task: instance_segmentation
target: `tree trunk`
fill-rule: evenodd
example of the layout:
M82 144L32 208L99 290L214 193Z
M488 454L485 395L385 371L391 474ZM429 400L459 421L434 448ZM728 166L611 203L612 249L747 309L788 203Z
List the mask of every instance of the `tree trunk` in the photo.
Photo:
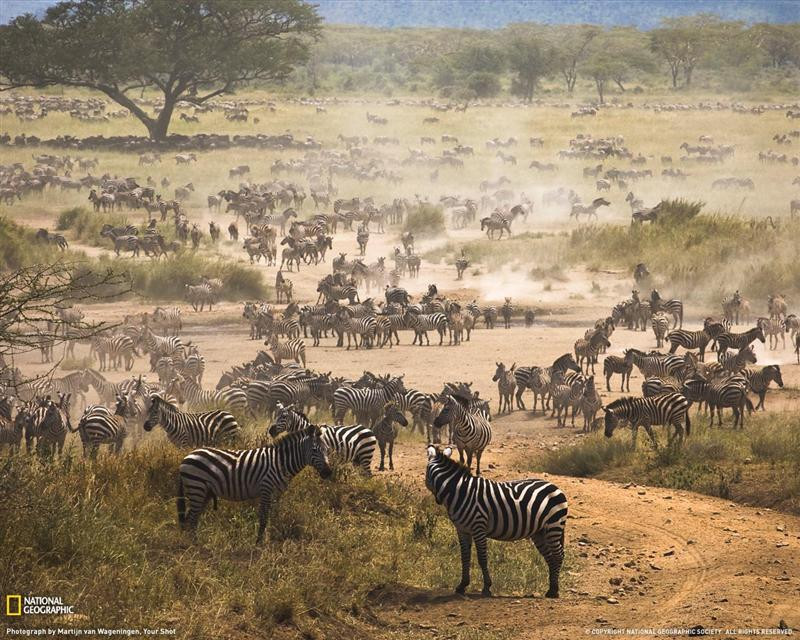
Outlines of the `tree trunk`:
M165 100L164 105L156 120L151 120L149 124L145 123L148 129L149 135L152 140L161 141L166 139L169 126L174 110L176 103L176 98L172 96L165 96Z
M600 104L604 104L604 81L599 79L595 79Z
M623 85L622 80L618 79L616 79L615 82L621 91L622 92L624 93L626 91L624 86Z
M677 89L677 79L679 71L679 68L677 64L670 64L670 68L672 79L672 85L673 89Z
M693 69L692 65L684 68L685 85L688 89L689 86L690 88L693 70Z

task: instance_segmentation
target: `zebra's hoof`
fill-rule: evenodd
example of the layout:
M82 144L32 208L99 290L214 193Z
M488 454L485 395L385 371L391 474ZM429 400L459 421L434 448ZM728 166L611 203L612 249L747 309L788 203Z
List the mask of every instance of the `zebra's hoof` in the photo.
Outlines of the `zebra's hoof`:
M462 595L466 594L465 593L465 590L467 585L458 585L455 589L455 593Z
M545 595L545 597L550 598L559 598L559 591L556 589L550 589Z
M484 588L481 593L482 597L492 597L492 594L490 589L488 588Z

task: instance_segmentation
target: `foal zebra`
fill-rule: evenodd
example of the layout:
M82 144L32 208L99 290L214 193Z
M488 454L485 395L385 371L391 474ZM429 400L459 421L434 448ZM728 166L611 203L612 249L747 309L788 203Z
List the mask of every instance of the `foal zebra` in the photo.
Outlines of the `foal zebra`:
M611 344L603 329L596 329L588 339L582 338L576 341L574 345L575 358L583 371L583 362L586 361L586 373L588 374L590 365L592 370L592 374L594 374L594 365L601 349L610 347Z
M319 428L311 426L297 432L288 434L272 445L254 449L233 451L209 448L196 449L184 458L179 469L177 508L178 520L181 528L189 528L194 536L200 516L210 499L220 498L237 501L259 498L259 522L257 543L262 543L273 494L285 489L292 478L306 466L313 466L322 478L328 478L332 474Z
M782 389L784 385L781 372L779 365L768 365L759 370L750 369L746 369L742 372L747 380L750 390L759 396L759 401L755 408L765 410L764 404L766 393L769 387L770 383L774 381Z
M491 595L492 581L488 570L487 539L511 541L530 538L547 563L549 570L549 588L545 597L557 598L559 594L559 575L564 556L564 533L568 510L566 495L554 485L546 481L533 479L507 482L496 482L471 475L469 469L450 459L451 449L447 448L442 451L430 445L427 450L426 485L438 503L445 507L458 535L461 553L462 573L456 592L463 594L470 581L471 547L474 541L483 578L483 595Z
M610 381L613 374L621 374L621 392L627 391L630 392L630 381L633 365L633 359L634 353L631 351L627 351L624 357L609 355L604 359L603 368L607 386L607 391L611 392Z
M764 331L762 326L756 326L743 333L738 333L724 332L717 336L717 347L718 357L728 349L742 349L748 346L757 339L762 343L766 342Z
M225 411L217 410L200 413L186 413L181 411L173 404L164 399L161 395L154 393L150 397L147 417L143 426L144 430L149 432L156 426L161 424L165 431L170 442L176 446L182 448L216 444L235 439L239 432L239 426L234 416Z
M516 364L512 364L511 368L507 369L503 363L496 363L496 371L491 381L497 382L499 397L498 413L502 413L505 409L509 412L513 411L513 399L516 386L515 370Z
M684 422L687 436L691 426L688 412L689 402L684 396L678 393L664 393L664 394L648 398L624 397L616 400L604 407L605 417L605 436L610 438L621 421L627 421L633 429L633 441L635 446L639 426L643 426L655 446L657 446L656 436L652 429L652 425L662 425L674 427L675 433L679 438L683 438Z
M471 466L473 454L476 458L476 475L480 476L480 460L483 450L491 442L492 430L487 418L480 413L470 411L470 399L456 394L446 396L443 400L443 408L434 421L434 428L439 429L446 424L450 424L453 442L458 447L460 462L464 463L464 453L466 453L466 466L468 470Z
M440 337L440 347L443 343L443 339L447 332L448 324L447 317L444 313L438 312L430 314L420 314L407 309L404 315L404 319L408 327L414 330L416 336L411 344L416 344L419 339L419 346L422 346L422 338L424 337L428 346L430 345L429 337L427 332L436 330Z

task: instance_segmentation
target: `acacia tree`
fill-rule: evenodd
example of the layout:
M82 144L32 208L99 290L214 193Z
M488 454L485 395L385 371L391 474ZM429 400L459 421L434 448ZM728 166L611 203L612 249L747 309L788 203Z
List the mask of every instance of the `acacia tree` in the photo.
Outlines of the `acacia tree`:
M580 71L579 66L586 57L589 46L601 31L599 27L592 25L564 25L554 29L552 35L557 53L556 58L556 66L563 76L568 93L572 93Z
M513 39L510 43L507 50L507 57L509 68L515 75L512 81L511 92L529 103L532 101L534 93L541 79L552 72L555 56L553 49L544 47L534 38L520 36Z
M285 79L294 67L307 59L309 40L318 36L320 20L313 6L299 0L84 0L62 2L48 9L42 20L27 14L0 28L0 89L60 85L90 88L101 92L128 110L144 124L153 140L163 140L166 136L175 106L181 100L198 105L253 80L274 81ZM163 103L156 115L151 115L129 96L136 89L154 89L162 95Z

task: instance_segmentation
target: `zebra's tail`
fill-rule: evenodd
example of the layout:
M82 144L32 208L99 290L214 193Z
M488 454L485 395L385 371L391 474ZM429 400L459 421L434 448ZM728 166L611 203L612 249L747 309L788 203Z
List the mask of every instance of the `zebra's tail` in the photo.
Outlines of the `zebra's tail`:
M745 401L748 412L748 414L752 414L754 411L754 406L752 402L749 397L745 396Z
M186 502L184 492L184 487L182 479L179 472L178 479L178 493L176 502L179 527L183 528L186 520Z
M690 435L691 424L690 419L688 408L687 407L686 418L686 436Z

